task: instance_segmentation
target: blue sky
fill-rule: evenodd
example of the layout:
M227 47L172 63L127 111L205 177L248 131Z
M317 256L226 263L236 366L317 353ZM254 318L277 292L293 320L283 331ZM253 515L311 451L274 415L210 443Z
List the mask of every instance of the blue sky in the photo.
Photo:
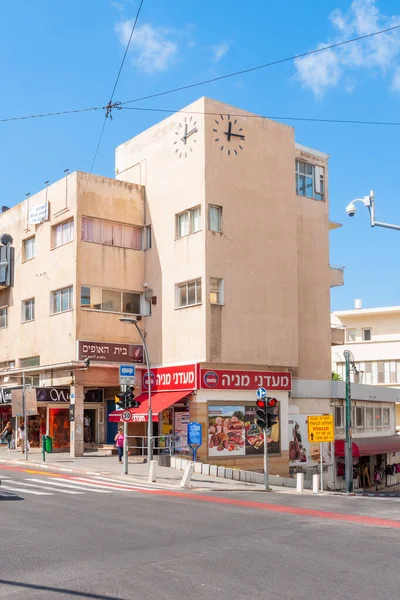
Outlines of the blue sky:
M128 100L289 56L400 23L400 4L395 0L337 0L314 2L250 0L245 4L231 1L205 2L145 0L136 33L114 100ZM63 3L52 0L14 0L3 5L0 26L1 75L0 118L103 105L108 101L124 50L124 41L139 0L73 0ZM400 232L369 227L367 210L360 207L356 218L349 220L344 211L349 201L375 190L377 219L400 224L400 191L396 184L399 167L400 127L288 122L296 127L296 141L330 154L330 219L344 223L342 228L331 233L331 264L345 267L345 286L332 290L332 309L350 308L355 298L362 298L365 307L400 304L399 259ZM204 95L271 117L304 117L400 121L400 30L373 39L245 75L143 102L135 106L178 109ZM89 171L104 116L102 111L0 124L0 161L1 203L10 206L42 188L45 181L61 179L64 169ZM114 120L108 121L94 172L114 176L114 147L163 118L163 114L127 110L114 113Z

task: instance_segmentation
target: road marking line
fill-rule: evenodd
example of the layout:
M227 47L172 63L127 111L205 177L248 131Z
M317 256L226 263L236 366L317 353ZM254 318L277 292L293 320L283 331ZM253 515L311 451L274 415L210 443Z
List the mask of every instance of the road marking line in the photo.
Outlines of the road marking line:
M43 489L48 490L52 490L50 491L75 495L80 494L84 494L84 492L82 491L77 491L65 490L52 487L49 486L51 485L45 485L30 483L22 482L10 479L10 483L14 485L18 485L23 486Z
M97 493L112 493L112 490L102 489L97 489L89 487L83 487L83 485L75 485L58 481L54 481L48 482L46 480L40 479L31 478L27 478L27 481L43 483L48 485L64 487L73 489L77 489Z
M75 477L70 480L84 483L84 484L102 488L108 488L120 491L133 491L143 489L147 489L152 490L156 488L154 488L141 486L141 484L137 484L137 486L127 485L122 484L116 485L118 484L104 482L104 483L97 482L97 483L90 483L97 480L89 479L81 477Z
M126 483L123 481L110 478L98 476L99 477L93 477L88 481L98 481L107 483L112 484L117 484L127 489L147 489L151 490L158 489L163 489L155 487L157 486L152 486L138 482L139 483ZM83 479L82 477L78 479Z
M7 490L10 490L15 491L19 493L24 493L36 495L45 496L53 495L52 493L36 491L28 489L16 487L8 486L9 485L4 486L2 485L1 487Z

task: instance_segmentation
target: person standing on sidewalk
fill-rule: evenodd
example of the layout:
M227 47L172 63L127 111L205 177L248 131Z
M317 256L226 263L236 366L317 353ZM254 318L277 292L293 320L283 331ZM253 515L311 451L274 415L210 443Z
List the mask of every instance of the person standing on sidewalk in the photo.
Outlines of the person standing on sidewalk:
M120 427L118 430L118 432L115 437L115 441L118 453L119 462L122 463L123 451L124 451L123 446L124 448L124 438L123 429Z
M28 444L27 448L29 451L29 441L28 441L26 433L24 424L22 423L19 428L18 431L18 444L20 445L21 449L21 453L23 454L25 450L25 444Z
M6 424L5 428L3 430L0 435L0 438L3 437L7 443L8 447L8 451L11 451L11 445L13 429L12 428L12 424L9 420Z

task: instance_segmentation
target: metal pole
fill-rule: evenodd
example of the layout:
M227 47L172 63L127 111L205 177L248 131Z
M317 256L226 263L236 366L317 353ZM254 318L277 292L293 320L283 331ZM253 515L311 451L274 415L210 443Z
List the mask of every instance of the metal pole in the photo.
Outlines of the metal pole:
M128 424L125 420L124 422L123 431L124 438L124 442L123 449L124 447L123 460L123 470L124 474L128 474L128 442L127 438L128 432Z
M324 488L323 487L323 444L321 441L320 446L320 491L322 492Z
M348 351L344 351L346 374L346 420L345 424L346 432L345 459L345 471L346 493L351 493L353 490L353 468L352 445L351 416L351 395L350 372L350 356Z
M28 445L27 422L26 399L25 374L23 370L22 375L22 387L23 385L22 394L22 402L23 416L25 436L24 445L24 454L25 460L28 460Z
M265 427L264 432L264 482L265 490L269 492L269 487L268 468L268 448L267 443L268 445L267 434L267 430Z
M148 438L147 442L148 446L147 456L148 463L149 465L151 460L153 460L153 430L152 407L151 382L150 363L148 354L147 347L144 337L140 328L137 322L134 323L142 340L147 368L148 386Z

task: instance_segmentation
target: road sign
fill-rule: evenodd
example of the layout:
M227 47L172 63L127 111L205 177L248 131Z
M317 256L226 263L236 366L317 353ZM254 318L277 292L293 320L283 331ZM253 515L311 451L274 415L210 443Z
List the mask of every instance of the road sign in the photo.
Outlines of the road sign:
M119 381L120 385L134 385L135 381L135 366L133 365L124 365L120 364L119 367Z
M328 414L324 415L312 415L307 417L308 425L308 441L316 443L330 442L334 442L334 422L333 415Z
M128 422L130 421L132 416L130 411L126 410L122 413L122 418L124 422Z
M259 387L256 393L258 398L261 399L265 398L267 395L267 390L263 387Z
M189 422L187 430L188 436L188 445L192 448L201 446L202 442L202 427L201 423L197 422Z

